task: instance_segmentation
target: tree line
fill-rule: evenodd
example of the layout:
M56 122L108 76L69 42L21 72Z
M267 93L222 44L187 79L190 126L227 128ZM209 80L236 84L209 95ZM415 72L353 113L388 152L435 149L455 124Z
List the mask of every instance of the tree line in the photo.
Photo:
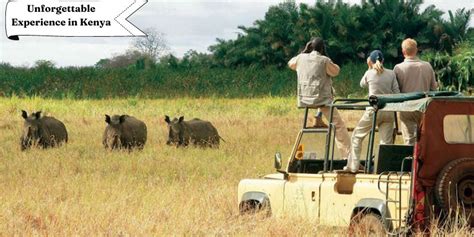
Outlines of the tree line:
M352 5L336 1L318 1L313 5L297 4L292 0L270 7L263 18L254 22L253 26L238 26L241 32L236 39L224 40L218 38L216 44L209 47L210 54L190 50L181 59L169 53L165 35L152 29L146 29L148 37L135 39L128 51L112 57L101 59L92 67L74 67L58 68L49 60L38 60L33 67L13 67L6 63L0 63L0 95L38 95L50 97L100 98L121 96L170 97L182 95L189 96L201 96L205 95L239 97L272 95L283 96L294 94L294 73L285 69L287 61L302 50L307 41L317 36L325 39L329 56L342 67L342 73L336 81L335 86L339 96L365 95L358 87L358 81L366 68L365 59L371 50L380 49L384 52L387 68L403 60L400 47L402 40L408 37L416 39L419 44L422 58L430 62L434 67L442 89L465 91L474 85L474 29L468 25L472 15L472 10L460 9L453 13L449 10L447 19L442 18L443 12L434 6L421 10L421 0L367 0L358 5Z
M402 60L400 45L403 40L408 37L416 39L422 52L441 51L451 54L456 45L465 40L468 32L473 30L468 26L473 10L459 9L455 13L448 11L449 19L443 19L443 12L432 5L421 11L422 0L411 0L407 1L393 0L370 0L357 4L351 5L346 3L330 1L326 2L318 1L313 6L302 3L298 5L293 1L289 1L270 7L262 20L257 20L251 27L241 26L237 27L242 31L236 39L229 40L217 39L218 43L209 47L216 64L229 67L256 65L260 66L275 65L284 68L288 59L300 52L311 37L322 37L326 42L328 55L337 63L342 64L349 62L363 61L371 50L378 49L383 50L387 63L396 63Z

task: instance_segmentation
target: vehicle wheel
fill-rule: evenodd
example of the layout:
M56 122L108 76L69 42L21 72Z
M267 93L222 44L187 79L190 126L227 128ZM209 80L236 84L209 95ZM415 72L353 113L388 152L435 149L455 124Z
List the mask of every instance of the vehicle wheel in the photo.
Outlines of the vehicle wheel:
M386 234L385 228L382 219L380 215L373 213L367 213L361 212L352 218L349 228L349 236L385 236Z
M446 213L455 215L458 210L464 213L465 217L469 218L468 222L472 226L474 226L474 158L463 158L452 161L442 170L438 176L435 188L435 198L442 210Z
M249 201L245 201L240 204L240 213L241 215L248 214L254 214L262 212L265 212L268 216L271 214L270 207L266 202L262 203L261 203L256 200L247 200Z

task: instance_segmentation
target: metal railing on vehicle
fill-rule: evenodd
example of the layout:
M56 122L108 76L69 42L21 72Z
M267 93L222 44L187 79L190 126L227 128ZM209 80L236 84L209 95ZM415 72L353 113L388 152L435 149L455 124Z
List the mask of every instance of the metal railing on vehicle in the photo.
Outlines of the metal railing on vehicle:
M334 109L343 110L357 110L362 111L371 106L368 99L359 99L361 98L353 99L349 98L347 99L336 99L330 104L327 106L330 108L328 128L309 128L307 122L310 109L317 109L320 107L302 107L305 109L305 113L303 121L303 128L301 133L326 133L326 139L324 161L324 172L331 171L333 170L334 153L335 141L335 127L333 123L333 119ZM371 166L371 162L373 158L373 148L374 140L376 129L375 130L376 124L377 110L375 110L373 117L373 121L372 127L369 138L369 147L367 155L365 165L366 163L365 172L370 173L372 168ZM395 133L399 134L398 133L398 125L396 113L395 113ZM299 143L300 137L297 139L297 143Z
M393 203L397 211L398 217L396 218L390 217L384 219L391 222L392 221L398 222L399 231L390 232L387 234L394 235L398 235L403 232L402 227L402 221L403 223L402 214L402 183L403 177L407 176L411 178L411 172L387 171L380 173L377 184L378 189L381 193L385 195L385 205L388 210L390 205L388 204ZM390 196L391 184L397 185L398 196L396 196L393 200ZM382 189L381 184L385 184L385 190ZM407 206L411 205L410 204L410 200L407 201ZM391 178L395 175L395 179Z
M335 99L333 103L329 105L330 109L328 131L326 139L324 168L324 172L331 171L333 170L334 155L335 137L335 127L333 123L333 114L335 108L343 110L364 110L370 106L368 99ZM331 152L331 160L329 161L330 150Z

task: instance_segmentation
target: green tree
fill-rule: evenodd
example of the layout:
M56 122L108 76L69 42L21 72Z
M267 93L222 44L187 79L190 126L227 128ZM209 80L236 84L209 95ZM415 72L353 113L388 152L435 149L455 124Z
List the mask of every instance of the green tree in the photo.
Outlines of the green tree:
M54 69L55 67L55 63L53 61L47 60L36 60L34 64L34 68L39 69Z
M421 51L429 51L442 50L450 52L454 46L465 38L472 10L459 10L454 14L449 12L451 18L447 21L442 18L443 12L432 5L420 11L422 0L401 1L397 0L367 0L358 5L351 5L337 1L318 1L312 6L305 4L296 5L294 1L287 1L275 6L270 7L262 20L258 20L250 27L241 26L237 27L242 31L235 40L226 40L218 39L216 44L209 48L213 55L213 59L217 65L228 67L246 66L250 65L261 66L275 65L279 67L284 67L289 59L298 53L311 38L318 36L326 40L328 55L338 63L343 63L363 60L372 49L381 49L386 55L386 61L391 64L402 60L400 45L405 38L409 37L417 39Z
M110 58L100 59L95 65L95 67L100 68L122 68L127 67L134 66L138 69L144 69L148 68L153 67L155 63L155 59L150 58L148 54L144 54L138 50L129 49L125 53L116 55Z

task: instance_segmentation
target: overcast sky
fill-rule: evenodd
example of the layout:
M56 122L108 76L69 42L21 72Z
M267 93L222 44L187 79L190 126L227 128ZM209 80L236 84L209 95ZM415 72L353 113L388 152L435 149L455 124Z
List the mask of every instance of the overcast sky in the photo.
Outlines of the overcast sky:
M256 19L262 19L269 6L277 4L282 0L150 0L141 9L129 18L131 22L141 29L152 27L165 34L172 53L180 57L190 49L206 53L208 47L216 42L216 38L232 39L236 37L238 31L237 26L241 25L250 26ZM0 0L0 31L2 35L0 39L0 61L10 63L14 65L31 65L37 60L44 59L51 60L59 66L74 66L93 65L102 58L106 58L123 52L129 48L132 38L70 38L48 37L20 37L19 41L8 40L5 34L5 7L7 0ZM423 7L433 4L443 11L454 10L461 8L474 8L474 0L425 0ZM361 0L347 0L344 2L359 3ZM315 0L297 1L313 4Z

